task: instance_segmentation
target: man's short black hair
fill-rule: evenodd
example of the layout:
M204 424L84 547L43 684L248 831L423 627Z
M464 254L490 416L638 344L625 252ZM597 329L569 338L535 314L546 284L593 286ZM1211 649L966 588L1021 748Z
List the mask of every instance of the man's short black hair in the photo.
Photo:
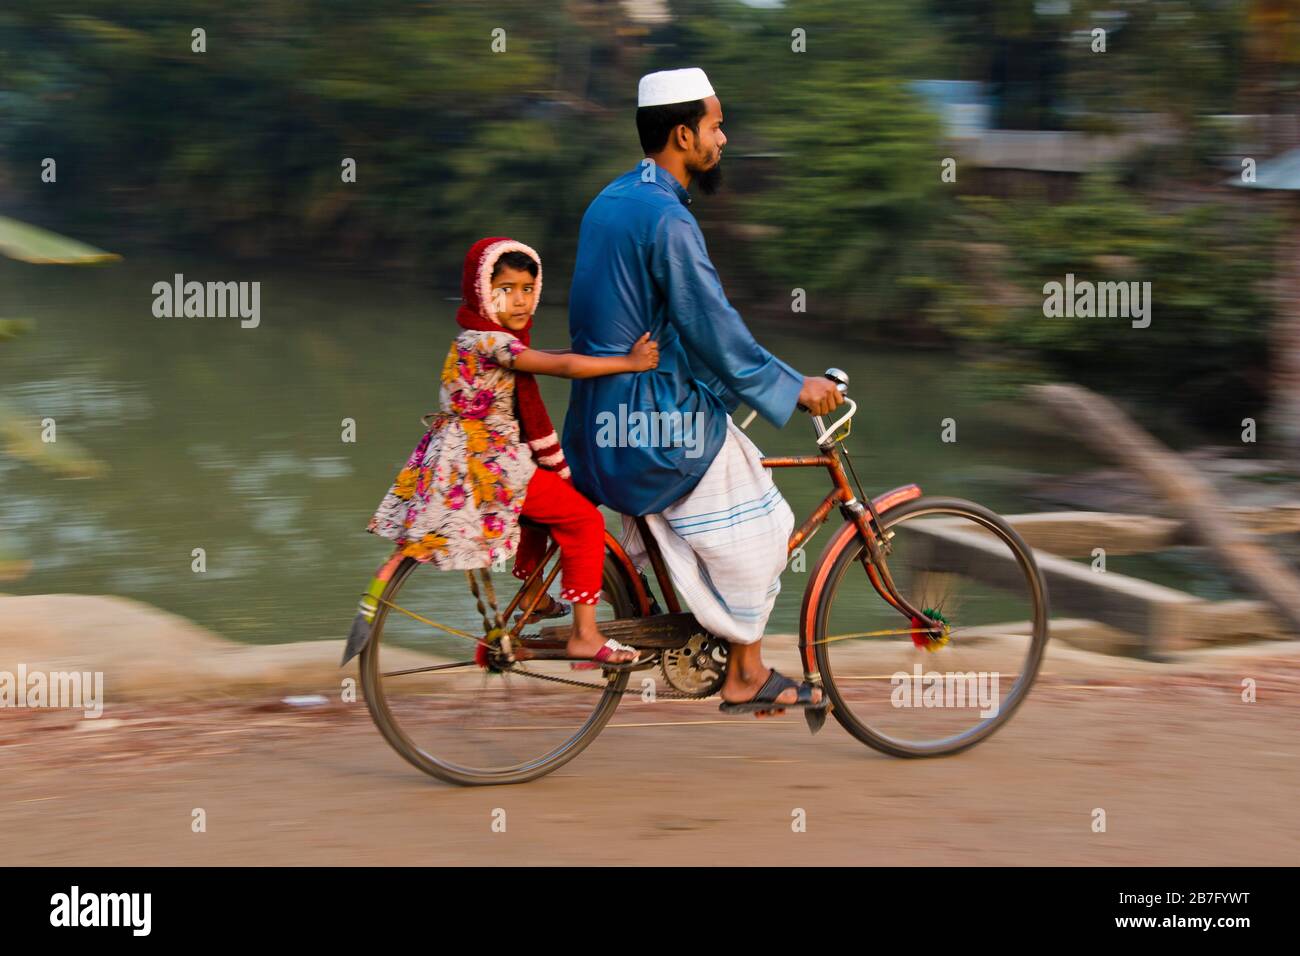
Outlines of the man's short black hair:
M642 149L646 155L659 152L665 145L672 131L679 125L685 125L698 135L698 124L707 112L704 99L637 108L636 122Z

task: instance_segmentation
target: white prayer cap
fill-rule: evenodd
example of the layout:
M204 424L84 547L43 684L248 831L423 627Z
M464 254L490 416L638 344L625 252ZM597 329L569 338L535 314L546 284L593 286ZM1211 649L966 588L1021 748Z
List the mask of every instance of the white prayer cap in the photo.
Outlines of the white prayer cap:
M638 93L638 107L654 106L692 101L714 96L714 91L704 71L696 67L680 69L660 71L647 74L640 78Z

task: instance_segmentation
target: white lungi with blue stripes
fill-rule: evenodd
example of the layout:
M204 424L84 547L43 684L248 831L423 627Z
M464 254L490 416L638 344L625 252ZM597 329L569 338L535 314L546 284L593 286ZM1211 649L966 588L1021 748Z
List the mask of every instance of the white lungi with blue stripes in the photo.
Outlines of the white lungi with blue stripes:
M661 513L644 516L663 556L676 590L705 630L727 641L748 644L760 640L780 590L780 577L788 559L787 544L794 525L794 515L761 462L761 452L728 416L725 443L695 488ZM648 560L634 521L624 514L622 545L636 566L644 566Z

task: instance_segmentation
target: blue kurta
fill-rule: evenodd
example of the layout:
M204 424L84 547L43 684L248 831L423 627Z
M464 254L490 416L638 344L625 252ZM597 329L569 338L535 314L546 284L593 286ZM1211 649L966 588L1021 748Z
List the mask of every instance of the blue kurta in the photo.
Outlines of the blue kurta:
M783 426L795 409L804 377L757 343L725 295L696 220L687 208L691 195L667 170L655 169L653 181L643 181L640 165L611 182L591 203L582 220L570 300L570 330L573 351L595 356L624 355L647 330L660 346L659 366L653 370L574 380L561 442L577 488L591 499L628 515L657 513L694 489L725 441L726 418L742 401L776 426ZM679 421L660 414L654 431L644 427L651 413L681 414Z

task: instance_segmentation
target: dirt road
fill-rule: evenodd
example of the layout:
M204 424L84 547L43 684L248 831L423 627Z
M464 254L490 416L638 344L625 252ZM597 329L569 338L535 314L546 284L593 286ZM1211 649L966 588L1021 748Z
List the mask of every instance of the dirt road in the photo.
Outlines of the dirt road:
M909 761L878 755L831 723L814 738L796 713L780 719L722 718L711 701L679 704L668 721L635 699L626 702L597 742L551 777L519 787L460 789L426 777L397 758L373 728L363 703L296 709L274 699L213 704L158 702L110 705L98 722L60 711L0 711L0 826L7 864L748 864L1296 864L1300 848L1300 659L1258 657L1258 701L1242 702L1238 665L1182 674L1085 680L1046 675L1008 727L970 752L939 760ZM207 832L192 832L194 809L204 810ZM1094 809L1106 811L1106 832L1093 832ZM806 832L792 832L797 807L806 813ZM505 810L505 833L491 828L497 809Z

